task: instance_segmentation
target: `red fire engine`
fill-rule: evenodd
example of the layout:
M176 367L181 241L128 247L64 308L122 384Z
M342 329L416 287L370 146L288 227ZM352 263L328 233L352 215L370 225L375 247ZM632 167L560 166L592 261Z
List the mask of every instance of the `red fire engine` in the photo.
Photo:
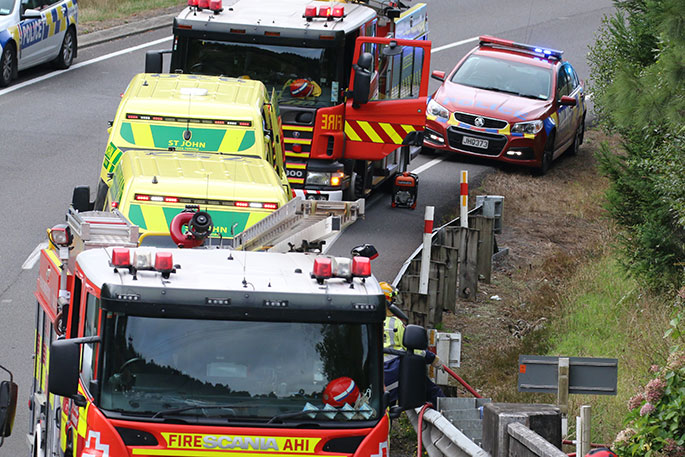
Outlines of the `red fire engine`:
M364 196L396 173L406 171L407 165L422 143L430 64L430 43L427 39L426 4L418 4L408 9L399 1L375 1L324 2L313 0L238 0L228 5L228 1L189 0L189 6L174 19L174 38L170 67L171 72L196 73L259 79L277 95L283 127L282 135L288 179L297 196L316 199L351 200ZM162 51L150 51L146 57L146 72L162 72Z
M191 249L137 247L137 228L116 212L81 212L70 209L66 223L49 230L49 247L42 251L37 289L35 376L31 398L31 456L167 456L259 454L309 456L339 454L388 457L388 397L384 394L382 342L385 301L383 292L371 273L369 257L336 258L309 252L257 252L202 246ZM415 407L424 402L425 364L422 357L406 354L398 409ZM405 343L409 349L426 347L425 329L408 325ZM279 231L273 217L261 229L261 243L276 246L265 234ZM312 204L346 204L341 215L355 212L348 202L308 202ZM184 239L199 235L189 227ZM237 240L247 249L249 239Z

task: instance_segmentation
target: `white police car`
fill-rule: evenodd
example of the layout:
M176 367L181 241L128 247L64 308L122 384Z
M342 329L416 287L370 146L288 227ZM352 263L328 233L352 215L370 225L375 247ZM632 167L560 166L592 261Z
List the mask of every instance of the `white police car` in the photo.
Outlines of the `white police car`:
M57 68L64 69L70 66L77 52L77 35L76 30L78 10L76 0L0 0L0 86L7 86L17 75L18 71L52 60Z

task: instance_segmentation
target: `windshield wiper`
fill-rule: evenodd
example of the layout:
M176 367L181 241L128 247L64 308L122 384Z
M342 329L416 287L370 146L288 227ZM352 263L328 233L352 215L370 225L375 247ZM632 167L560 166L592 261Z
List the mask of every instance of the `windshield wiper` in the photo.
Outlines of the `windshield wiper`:
M172 409L162 410L155 413L151 418L162 417L172 414L175 414L195 409L221 409L244 408L251 407L250 405L234 404L222 404L220 405L194 405Z
M521 95L519 93L515 91L507 90L500 88L494 87L488 86L490 87L472 86L478 89L493 91L497 92L506 93L517 95Z
M272 417L267 421L267 425L283 419L294 418L299 417L305 415L315 414L326 412L330 413L331 412L337 412L332 410L328 411L320 410L319 411L313 410L302 410L298 411L279 414Z

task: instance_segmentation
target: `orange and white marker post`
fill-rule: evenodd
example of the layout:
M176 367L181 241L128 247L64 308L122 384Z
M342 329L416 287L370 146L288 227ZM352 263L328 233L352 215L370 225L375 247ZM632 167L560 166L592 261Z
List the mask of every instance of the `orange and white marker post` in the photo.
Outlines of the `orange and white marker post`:
M424 295L428 295L428 288L430 267L431 249L431 238L434 220L434 206L425 206L423 242L421 264L420 274L419 293Z
M460 223L461 227L468 228L468 170L461 170L460 191Z

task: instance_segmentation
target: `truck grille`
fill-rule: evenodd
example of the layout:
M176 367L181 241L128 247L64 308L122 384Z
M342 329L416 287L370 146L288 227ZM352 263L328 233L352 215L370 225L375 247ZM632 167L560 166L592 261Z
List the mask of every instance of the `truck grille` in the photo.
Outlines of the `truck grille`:
M501 129L506 127L508 123L505 121L481 116L484 120L484 125L479 127L488 128L492 128ZM454 116L456 120L462 122L475 126L475 118L480 116L476 115L458 112L454 112Z
M449 127L447 130L448 142L450 147L459 150L482 155L497 156L500 154L507 143L507 136L496 134L491 134L453 127ZM485 149L463 144L462 140L464 135L475 138L483 139L488 141L488 148Z

